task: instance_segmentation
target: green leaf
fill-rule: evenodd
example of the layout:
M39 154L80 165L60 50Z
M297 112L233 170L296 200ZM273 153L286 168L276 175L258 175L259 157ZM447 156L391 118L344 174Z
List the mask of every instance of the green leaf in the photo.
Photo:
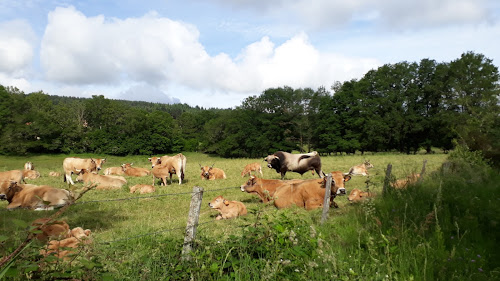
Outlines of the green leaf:
M17 219L12 219L12 222L17 226L20 228L24 228L23 229L28 227L28 223L25 222L21 220Z
M212 263L210 267L210 271L213 272L217 272L219 269L219 267L217 263Z
M8 238L8 237L4 235L0 235L0 243L3 242L5 242Z

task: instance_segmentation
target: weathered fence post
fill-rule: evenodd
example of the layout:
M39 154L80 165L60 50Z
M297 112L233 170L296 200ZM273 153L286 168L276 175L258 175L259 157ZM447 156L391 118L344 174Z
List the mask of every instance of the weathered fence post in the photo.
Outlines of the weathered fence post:
M426 166L427 160L424 160L423 163L422 169L420 173L420 176L417 181L418 183L422 182L426 169Z
M203 188L201 187L194 186L190 206L187 223L182 253L182 260L191 260L190 252L192 251L192 244L195 238L196 234L196 228L198 224L201 205L203 194Z
M392 166L393 165L389 163L387 166L385 179L384 180L383 190L382 194L384 197L387 193L391 179Z
M331 190L332 180L332 176L330 172L327 176L325 187L325 193L323 207L321 222L322 225L326 220L327 219L330 206Z

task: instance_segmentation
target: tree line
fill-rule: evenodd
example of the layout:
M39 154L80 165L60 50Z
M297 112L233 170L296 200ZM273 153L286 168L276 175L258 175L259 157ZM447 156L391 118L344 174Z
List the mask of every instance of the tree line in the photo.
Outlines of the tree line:
M227 157L260 157L276 151L303 151L316 150L322 154L341 153L393 151L412 153L424 148L431 153L433 148L449 150L459 141L473 150L479 150L498 156L500 136L499 103L499 72L492 60L481 54L468 52L452 62L438 62L426 58L418 62L403 62L384 65L368 72L360 79L334 83L330 90L323 87L314 90L310 88L296 89L287 86L267 89L259 95L248 97L235 109L224 109L192 107L185 104L165 104L112 100L98 94L90 99L53 96L40 92L26 94L13 87L0 86L0 153L21 155L31 153L91 153L117 155L141 154L146 155L175 153L181 151L197 151Z

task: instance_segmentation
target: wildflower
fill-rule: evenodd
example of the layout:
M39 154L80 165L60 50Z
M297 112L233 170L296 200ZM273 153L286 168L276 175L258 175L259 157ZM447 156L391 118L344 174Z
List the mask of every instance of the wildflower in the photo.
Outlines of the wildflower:
M480 258L481 258L481 255L478 254L477 257Z
M315 268L318 267L318 264L315 262L309 262L308 266L309 264L309 267Z
M482 268L478 268L478 271L483 272L483 269Z
M471 260L471 262L475 262L475 260Z

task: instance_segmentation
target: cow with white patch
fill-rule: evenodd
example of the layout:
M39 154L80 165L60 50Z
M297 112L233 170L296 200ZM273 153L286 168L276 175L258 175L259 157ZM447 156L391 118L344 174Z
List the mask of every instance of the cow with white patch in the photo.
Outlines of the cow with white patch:
M178 154L174 156L170 156L166 155L161 157L154 157L148 158L149 162L151 162L152 168L159 164L172 166L175 171L175 174L178 176L179 180L179 184L181 184L184 179L186 170L186 164L187 160L185 156L181 153ZM172 183L172 174L170 174L170 180Z
M281 174L281 179L283 180L287 171L296 172L302 175L308 171L313 169L317 173L320 178L324 178L324 174L321 168L321 160L319 154L315 151L310 153L302 154L292 154L287 152L280 151L268 156L263 160L267 162L268 168L276 169L276 172Z
M65 173L64 177L64 181L70 184L74 185L71 175L75 172L75 174L84 169L89 172L94 172L96 173L101 170L101 165L107 160L105 159L89 158L85 159L74 157L69 157L64 159L63 164L63 168Z

